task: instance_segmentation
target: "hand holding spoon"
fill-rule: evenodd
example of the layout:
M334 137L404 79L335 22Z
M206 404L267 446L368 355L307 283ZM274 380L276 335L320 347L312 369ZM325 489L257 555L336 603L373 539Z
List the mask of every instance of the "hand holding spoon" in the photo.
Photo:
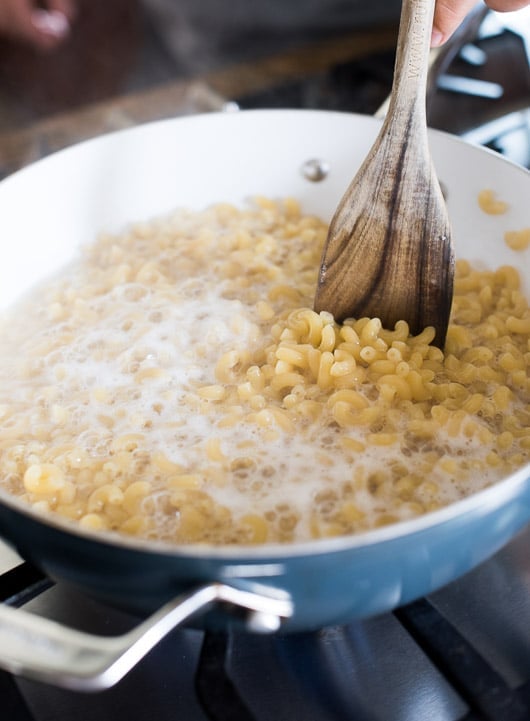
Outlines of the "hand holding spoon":
M434 326L436 333L434 343L442 348L445 341L452 299L454 258L450 227L444 200L431 160L428 144L425 101L431 31L435 0L403 0L391 101L380 132L368 155L339 204L332 220L322 258L314 309L330 311L338 322L350 317L379 317L386 328L393 328L397 320L406 320L413 334L419 333L427 326Z

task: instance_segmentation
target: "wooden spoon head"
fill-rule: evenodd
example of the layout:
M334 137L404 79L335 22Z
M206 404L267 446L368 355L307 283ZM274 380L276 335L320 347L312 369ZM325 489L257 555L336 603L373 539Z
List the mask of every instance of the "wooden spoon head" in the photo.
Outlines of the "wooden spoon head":
M318 312L325 310L331 312L339 323L347 318L378 317L386 328L392 329L398 320L406 320L412 334L420 333L426 326L434 326L436 333L434 344L443 349L447 330L453 293L454 255L450 226L442 193L425 148L403 147L401 154L396 154L383 141L368 157L341 201L332 220L322 258L314 308Z

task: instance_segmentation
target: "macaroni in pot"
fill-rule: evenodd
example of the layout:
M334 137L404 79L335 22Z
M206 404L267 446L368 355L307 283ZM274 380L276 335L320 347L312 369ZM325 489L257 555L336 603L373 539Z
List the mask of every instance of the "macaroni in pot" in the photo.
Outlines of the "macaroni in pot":
M449 504L493 483L527 462L530 454L530 311L514 267L479 272L464 261L457 262L454 305L444 353L432 345L433 329L411 338L405 321L385 330L377 318L352 319L339 326L330 314L311 310L326 225L317 218L303 215L294 199L275 202L261 198L244 210L221 204L200 212L178 211L170 217L134 226L122 235L102 235L75 263L31 293L3 319L0 337L0 474L3 487L44 513L57 514L90 529L106 530L177 543L238 544L297 541L353 533L410 518Z

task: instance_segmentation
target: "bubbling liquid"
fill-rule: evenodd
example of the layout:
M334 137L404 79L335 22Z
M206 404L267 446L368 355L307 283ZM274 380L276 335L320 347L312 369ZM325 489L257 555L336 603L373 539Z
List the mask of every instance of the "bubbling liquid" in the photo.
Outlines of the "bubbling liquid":
M377 319L352 319L339 326L328 313L313 313L311 305L326 226L317 218L302 215L296 202L259 199L247 210L221 204L197 213L185 211L132 228L118 236L103 235L65 270L36 289L3 319L0 336L0 472L3 486L44 513L56 514L90 529L123 533L175 543L284 543L358 532L432 511L491 485L529 460L529 413L530 313L513 268L479 272L463 262L458 263L454 309L445 354L432 345L432 329L412 338L404 322L387 331Z

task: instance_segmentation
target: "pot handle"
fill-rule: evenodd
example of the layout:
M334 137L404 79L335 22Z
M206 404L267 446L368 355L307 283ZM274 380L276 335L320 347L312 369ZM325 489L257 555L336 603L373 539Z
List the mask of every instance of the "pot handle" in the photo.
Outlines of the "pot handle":
M64 688L81 691L97 691L111 687L122 678L161 640L171 631L199 612L204 611L213 603L222 603L247 612L246 625L248 630L261 633L271 633L279 629L282 619L292 616L293 604L286 593L279 591L274 596L255 593L220 583L212 583L198 588L169 602L129 632L119 636L108 637L78 631L37 615L5 605L0 605L0 667L9 672Z

